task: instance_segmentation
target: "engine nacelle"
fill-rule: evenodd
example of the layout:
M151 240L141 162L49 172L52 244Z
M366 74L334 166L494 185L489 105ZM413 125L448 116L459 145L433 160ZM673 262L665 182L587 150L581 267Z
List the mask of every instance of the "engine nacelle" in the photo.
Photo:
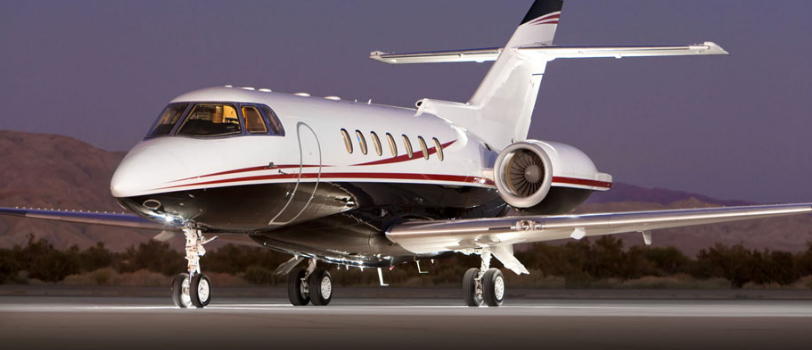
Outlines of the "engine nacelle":
M494 181L502 199L510 206L522 213L529 214L555 214L566 213L582 203L595 191L608 190L611 185L611 176L597 171L596 167L589 157L577 148L561 143L531 140L511 144L501 152L496 160L493 171Z

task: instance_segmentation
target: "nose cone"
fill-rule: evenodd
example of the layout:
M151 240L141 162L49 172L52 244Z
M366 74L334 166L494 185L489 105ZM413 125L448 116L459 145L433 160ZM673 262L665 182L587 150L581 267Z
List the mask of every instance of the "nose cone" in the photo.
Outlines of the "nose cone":
M174 156L171 151L165 147L160 147L160 142L156 140L142 141L128 153L118 166L111 180L111 194L117 198L124 198L160 192L173 180L170 176L175 176L176 170L183 168L181 160Z

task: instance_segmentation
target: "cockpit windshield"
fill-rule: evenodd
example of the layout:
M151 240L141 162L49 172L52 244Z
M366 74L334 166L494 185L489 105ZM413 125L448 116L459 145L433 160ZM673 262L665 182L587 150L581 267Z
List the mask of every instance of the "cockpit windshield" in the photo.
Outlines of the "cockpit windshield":
M241 132L241 127L236 108L234 106L226 104L216 104L200 103L195 105L189 115L181 126L177 133L178 135L197 136L211 136L232 134Z
M153 128L148 135L148 137L154 137L158 136L169 135L178 121L189 105L189 103L174 103L168 105L164 110Z
M171 103L164 109L153 127L147 135L146 138L174 135L197 137L213 137L217 138L228 135L285 136L284 128L274 111L268 105L253 103L221 102L184 102L182 103Z

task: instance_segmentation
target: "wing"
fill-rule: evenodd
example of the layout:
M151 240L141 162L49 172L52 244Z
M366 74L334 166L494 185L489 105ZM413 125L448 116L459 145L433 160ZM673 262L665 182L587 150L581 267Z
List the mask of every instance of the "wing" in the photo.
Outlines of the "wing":
M82 211L48 210L28 208L4 208L0 207L0 215L14 216L30 218L68 222L102 225L151 230L176 230L168 224L161 224L132 214Z
M512 49L529 56L548 61L560 58L613 58L636 57L671 56L718 55L724 55L728 54L723 48L712 42L705 42L701 44L682 46L653 46L631 47L560 47L556 46L538 47L524 47ZM429 63L478 62L495 61L503 51L503 48L485 48L483 49L475 49L406 53L388 53L376 51L370 53L370 59L392 64Z
M479 249L488 249L508 267L507 259L510 263L518 263L512 255L512 244L538 242L570 238L580 239L584 237L633 232L642 232L647 244L651 241L650 230L679 227L800 214L812 213L812 203L805 204L792 204L650 211L574 215L510 217L451 221L407 222L393 226L386 234L390 240L417 254L424 254L448 251L457 251L464 252ZM518 273L527 271L519 264L517 269L510 268Z

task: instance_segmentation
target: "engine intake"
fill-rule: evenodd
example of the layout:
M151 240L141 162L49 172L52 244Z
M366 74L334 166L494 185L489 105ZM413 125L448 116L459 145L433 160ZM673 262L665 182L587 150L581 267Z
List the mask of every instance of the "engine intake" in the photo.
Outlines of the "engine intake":
M548 194L552 185L553 171L552 161L546 151L536 143L526 142L518 142L507 147L500 153L495 163L494 170L495 183L503 200L512 207L521 208L529 208L540 204Z

